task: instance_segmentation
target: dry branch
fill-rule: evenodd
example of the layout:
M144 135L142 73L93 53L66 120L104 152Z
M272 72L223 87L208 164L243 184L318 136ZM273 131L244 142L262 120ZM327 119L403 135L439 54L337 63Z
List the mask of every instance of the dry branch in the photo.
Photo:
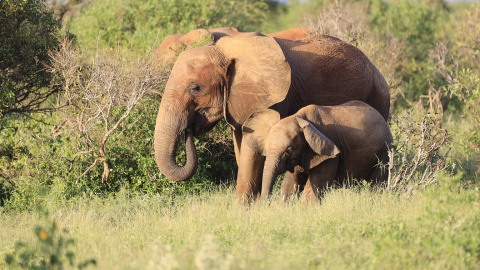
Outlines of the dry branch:
M417 122L412 119L411 115L408 114L401 117L396 117L391 121L396 121L398 128L398 132L402 138L397 139L397 151L391 149L389 152L389 177L387 181L387 189L390 191L396 191L422 187L433 184L437 182L439 173L445 171L448 166L446 160L449 150L442 154L440 149L446 145L449 139L447 131L436 125L436 119L428 116L423 117L421 121Z
M135 108L145 94L157 90L165 80L165 72L157 67L153 59L134 56L131 52L118 49L112 50L97 50L90 58L69 41L64 41L58 51L51 53L52 63L51 70L55 72L59 78L58 82L62 87L64 91L60 99L70 105L60 111L61 116L69 125L70 131L79 134L81 141L78 152L73 160L79 155L86 153L92 154L92 164L78 177L77 182L98 164L103 165L102 183L108 181L111 169L108 158L107 147L109 138L115 133Z

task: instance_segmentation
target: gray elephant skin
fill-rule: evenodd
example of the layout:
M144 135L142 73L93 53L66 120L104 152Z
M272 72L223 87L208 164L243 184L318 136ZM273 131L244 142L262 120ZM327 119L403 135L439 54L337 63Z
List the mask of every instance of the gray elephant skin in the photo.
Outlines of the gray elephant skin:
M223 37L213 44L184 51L180 54L173 67L165 88L156 121L154 140L155 156L158 167L167 178L177 181L182 181L191 177L197 169L198 161L192 136L198 136L207 132L219 121L224 118L232 128L236 157L239 168L237 179L237 199L243 202L252 198L257 198L260 194L264 157L255 153L249 146L243 143L241 127L246 119L254 112L269 108L278 112L282 118L294 114L301 108L311 104L324 105L337 105L352 100L361 100L372 106L387 120L389 114L390 98L387 83L381 74L362 52L351 45L329 36L318 36L310 42L285 40L266 36L256 33L243 33L233 37ZM186 162L183 167L176 163L176 151L179 138L186 134Z
M263 174L261 196L262 200L268 197L278 175L288 170L297 172L304 175L305 183L282 183L281 197L285 199L300 189L291 184L302 185L306 184L302 197L307 201L317 201L327 186L331 186L334 181L341 183L348 179L363 179L376 183L384 182L388 176L387 166L388 162L388 153L393 140L388 126L383 117L374 109L366 103L359 101L353 101L335 106L326 106L310 105L301 109L294 115L281 119L279 113L273 110L267 109L254 113L245 122L243 126L243 138L252 149L266 158Z

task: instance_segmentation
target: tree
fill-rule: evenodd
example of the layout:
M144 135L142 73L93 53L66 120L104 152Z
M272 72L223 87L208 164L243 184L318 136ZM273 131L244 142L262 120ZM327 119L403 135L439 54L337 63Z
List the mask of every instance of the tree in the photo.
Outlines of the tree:
M59 89L54 87L48 87L52 78L52 74L46 70L44 65L49 62L48 51L58 47L58 38L57 34L61 24L52 15L42 1L36 0L1 0L0 5L0 116L10 113L24 113L44 110L47 108L41 108L42 103Z

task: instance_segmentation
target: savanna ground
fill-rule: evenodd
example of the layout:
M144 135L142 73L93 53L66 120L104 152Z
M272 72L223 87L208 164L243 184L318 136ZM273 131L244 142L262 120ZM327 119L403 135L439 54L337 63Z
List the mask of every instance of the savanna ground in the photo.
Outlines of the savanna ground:
M480 197L478 188L461 189L458 180L442 179L440 185L410 196L399 196L384 191L372 192L367 188L353 189L340 188L328 192L321 204L305 207L295 201L280 204L275 198L270 204L256 204L249 207L240 207L234 203L234 191L230 188L223 188L198 195L186 195L170 200L158 195L147 196L122 190L114 195L104 197L92 196L78 197L67 202L48 203L50 218L56 220L59 227L68 228L70 237L76 238L76 244L72 249L79 259L96 258L99 269L340 269L348 268L377 269L427 269L474 269L479 267L478 253L480 242L478 235L480 228ZM36 237L32 232L32 224L50 225L50 221L39 217L36 211L3 213L0 223L3 229L0 233L0 245L3 250L11 251L14 241L18 240L35 243Z
M448 4L440 0L411 1L407 0L315 1L280 3L256 0L240 1L123 1L115 0L81 1L49 1L47 8L39 1L4 0L0 5L0 268L67 269L73 268L106 269L341 269L345 268L400 269L480 269L480 186L478 182L480 112L480 3ZM163 88L171 66L158 66L151 54L166 35L194 29L234 25L243 31L274 32L294 27L307 27L314 31L335 36L360 48L382 72L390 86L392 110L389 125L395 138L395 150L391 154L391 178L384 186L374 189L360 180L328 190L320 204L304 206L297 199L281 204L276 195L268 202L239 207L234 200L235 163L229 128L222 122L204 137L195 139L199 155L199 170L191 180L179 183L170 182L157 170L153 154L153 130Z

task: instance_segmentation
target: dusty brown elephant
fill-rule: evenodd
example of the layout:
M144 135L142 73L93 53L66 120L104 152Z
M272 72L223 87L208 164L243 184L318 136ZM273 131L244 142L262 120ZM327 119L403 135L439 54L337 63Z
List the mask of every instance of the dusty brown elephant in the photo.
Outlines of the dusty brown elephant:
M310 29L306 28L291 28L293 29L284 30L284 31L267 34L265 35L268 36L282 39L293 40L301 40L311 35L311 33Z
M218 27L220 28L202 29L196 29L184 34L178 34L168 35L162 42L156 51L154 55L162 60L163 64L174 60L176 55L186 46L190 46L197 42L207 39L216 42L221 38L225 36L233 37L243 33L234 27ZM283 31L265 35L267 36L292 40L299 40L307 37L310 33L309 29L305 28L294 28Z
M282 119L277 111L265 109L252 114L245 122L242 128L243 132L243 140L257 153L266 157L263 173L261 195L261 199L266 199L271 192L276 179L278 175L287 171L297 171L302 174L305 182L298 184L306 185L302 197L307 201L317 201L327 186L331 186L334 181L342 183L349 178L363 179L376 183L385 182L389 172L377 164L388 165L388 151L391 147L393 140L389 127L380 113L364 102L358 101L351 101L337 106L328 106L310 105L303 108L293 115ZM301 188L292 186L293 183L283 182L281 192L282 200L288 197Z
M255 33L247 33L232 37L224 37L215 44L183 51L175 63L165 88L156 122L154 146L157 165L165 176L176 181L186 180L195 173L198 162L192 136L205 134L219 121L223 118L232 126L237 163L239 167L237 182L237 198L242 201L259 196L264 159L243 142L241 127L245 120L254 112L268 108L278 111L282 118L294 114L301 108L311 104L330 105L341 104L351 100L362 100L380 112L384 119L388 119L390 103L388 86L382 75L360 50L353 46L329 36L320 36L316 42L303 42L278 39ZM186 130L186 164L182 167L176 163L176 148L180 137ZM292 182L297 178L293 175Z
M220 27L222 28L202 29L196 29L189 32L185 34L175 34L166 36L158 48L155 53L155 57L158 57L164 63L170 62L174 60L177 54L181 52L186 46L190 46L205 39L215 42L219 39L224 36L235 36L241 33L237 28L231 27Z

